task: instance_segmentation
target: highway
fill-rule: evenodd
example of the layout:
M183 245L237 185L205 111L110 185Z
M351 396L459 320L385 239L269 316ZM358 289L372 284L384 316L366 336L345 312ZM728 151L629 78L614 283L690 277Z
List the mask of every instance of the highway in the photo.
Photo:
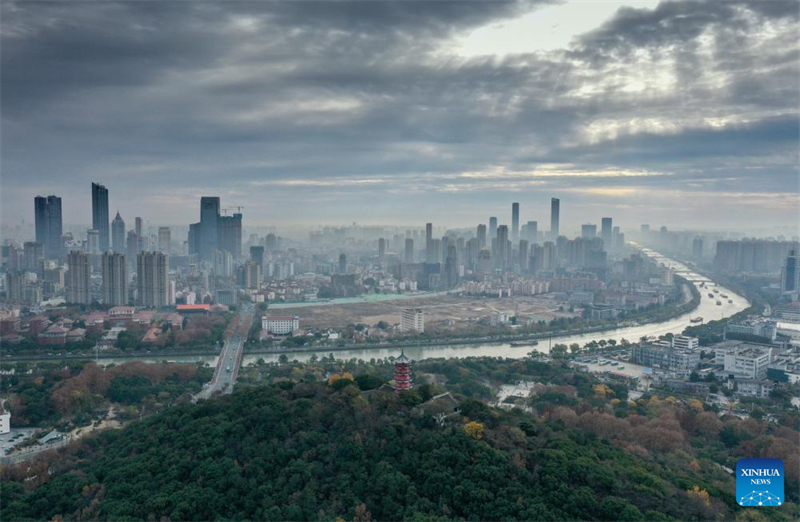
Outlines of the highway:
M255 309L251 303L241 304L238 318L240 323L229 338L225 339L212 380L204 386L202 390L195 395L194 399L206 399L219 394L231 393L238 376L238 372L242 362L244 347L253 318Z

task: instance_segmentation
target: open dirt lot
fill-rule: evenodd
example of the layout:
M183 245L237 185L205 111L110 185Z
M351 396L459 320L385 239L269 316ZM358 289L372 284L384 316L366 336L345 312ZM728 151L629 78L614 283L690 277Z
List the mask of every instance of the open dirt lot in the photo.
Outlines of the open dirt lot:
M569 317L575 315L568 312L569 306L544 295L532 297L523 296L503 299L470 297L446 296L425 297L372 303L359 303L317 307L309 306L294 308L281 308L280 315L299 315L302 327L331 328L336 329L344 327L349 324L364 323L372 326L383 320L391 325L399 324L402 311L407 308L421 308L425 313L426 330L440 326L465 326L476 323L479 319L487 319L497 311L511 316L516 315L523 320L530 318L548 321L556 317ZM559 312L558 307L564 305L565 312Z

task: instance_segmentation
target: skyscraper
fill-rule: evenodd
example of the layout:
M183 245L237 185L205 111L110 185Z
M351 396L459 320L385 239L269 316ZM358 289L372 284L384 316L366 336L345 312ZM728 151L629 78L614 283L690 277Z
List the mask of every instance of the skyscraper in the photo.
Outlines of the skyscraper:
M509 254L511 243L508 237L508 229L507 225L500 225L497 230L497 236L495 244L495 251L492 256L495 260L496 267L504 271L508 266L509 258Z
M43 245L45 257L49 259L59 258L62 254L62 235L63 235L61 198L53 195L45 197L41 196L35 196L35 240Z
M137 305L150 308L159 308L169 305L169 285L167 263L167 255L157 252L140 252L137 258Z
M134 230L129 230L127 234L126 241L127 260L129 268L129 271L137 271L137 258L139 250L139 239Z
M116 253L105 252L102 257L102 282L103 304L113 306L123 306L128 304L128 291L127 268L125 256L120 253Z
M112 243L113 252L122 253L126 252L125 238L126 230L124 221L121 217L118 211L111 225Z
M345 254L341 253L339 257L339 261L338 272L340 274L346 274L347 272L347 258Z
M427 263L434 263L433 243L432 228L432 223L427 223L426 226L426 255L425 255Z
M605 250L609 250L613 248L612 240L612 234L613 230L611 217L603 217L601 221L601 238L603 241Z
M378 243L378 256L381 263L384 259L386 247L386 240L383 238L379 238Z
M413 263L414 259L414 242L412 238L405 238L404 263Z
M487 227L483 224L479 224L477 228L477 245L478 251L482 250L482 249L486 248L487 240Z
M495 217L490 217L489 222L489 242L497 237L498 219Z
M583 224L581 227L581 238L595 238L597 234L596 231L597 228L595 224Z
M218 216L217 231L218 235L217 242L217 248L230 252L235 259L241 258L242 228L242 213L236 213L231 216Z
M101 253L100 241L100 231L93 229L87 230L87 238L86 249L87 253L96 255Z
M166 255L170 255L171 236L171 232L169 227L158 227L158 250Z
M517 242L519 239L519 203L514 202L516 203L512 203L512 236L511 238L512 242Z
M536 243L538 239L538 221L527 221L527 231L528 239L531 244Z
M23 246L23 250L25 269L30 272L40 273L40 263L44 258L44 252L43 245L38 242L25 242Z
M555 241L560 233L559 229L560 213L560 200L557 198L551 198L551 231L550 235L552 240Z
M199 253L201 258L209 260L213 259L213 252L218 249L218 221L220 213L220 197L201 197L200 237L199 238Z
M67 274L66 282L67 288L67 302L79 304L88 304L91 302L90 283L90 267L88 255L86 253L78 251L71 251L67 258L69 268Z
M781 272L781 293L792 293L797 294L800 289L800 259L797 255L795 250L791 250L784 262Z
M135 231L137 235L139 243L138 244L138 251L137 253L148 249L147 239L146 235L143 230L143 221L141 217L135 217Z
M250 246L250 255L251 259L258 264L263 267L264 259L264 254L265 246Z
M692 252L694 257L700 259L703 257L703 237L698 236L693 239L692 248Z
M92 229L99 231L99 248L101 252L106 252L109 248L109 206L108 191L106 187L100 184L92 182Z

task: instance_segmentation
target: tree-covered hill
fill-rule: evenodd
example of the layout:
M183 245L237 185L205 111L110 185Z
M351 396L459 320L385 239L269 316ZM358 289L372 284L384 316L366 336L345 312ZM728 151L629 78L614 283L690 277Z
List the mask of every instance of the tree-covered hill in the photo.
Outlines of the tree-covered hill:
M5 470L0 520L40 519L179 520L452 520L730 520L752 512L734 506L732 478L716 466L699 466L687 448L655 455L624 447L569 419L562 409L547 415L494 409L472 399L462 400L462 412L441 425L411 401L374 390L366 394L357 385L370 379L340 379L334 383L285 382L245 388L223 398L178 406L119 431L109 431L75 445L61 458L44 466L32 478L30 470ZM755 515L788 521L791 506Z

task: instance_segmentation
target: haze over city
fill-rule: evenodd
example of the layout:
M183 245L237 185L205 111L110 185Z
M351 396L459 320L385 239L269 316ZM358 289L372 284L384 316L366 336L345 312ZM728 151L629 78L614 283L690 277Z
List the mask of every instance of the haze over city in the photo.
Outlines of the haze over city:
M80 3L2 2L2 221L7 224L33 220L29 202L35 194L56 192L64 198L64 223L88 224L87 187L92 180L110 187L112 212L143 215L152 223L185 224L196 218L198 197L212 194L244 207L247 225L399 224L433 221L448 226L470 226L520 200L524 219L544 221L550 196L563 199L569 227L610 214L625 227L649 221L687 229L701 221L706 228L748 230L798 223L798 7L792 2L646 2L330 2L176 2Z
M637 521L796 522L800 517L800 5L797 0L562 0L254 1L194 0L1 1L0 13L0 520L285 521Z

